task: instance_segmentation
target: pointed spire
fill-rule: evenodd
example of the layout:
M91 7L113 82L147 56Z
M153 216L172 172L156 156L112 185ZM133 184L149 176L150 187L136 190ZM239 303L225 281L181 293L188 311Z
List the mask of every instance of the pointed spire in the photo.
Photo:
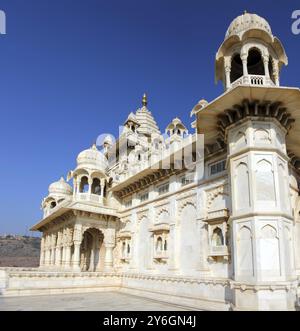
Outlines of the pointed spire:
M91 148L93 150L98 150L97 147L96 142L94 142Z
M145 92L142 99L142 103L143 107L146 107L148 103L147 96Z

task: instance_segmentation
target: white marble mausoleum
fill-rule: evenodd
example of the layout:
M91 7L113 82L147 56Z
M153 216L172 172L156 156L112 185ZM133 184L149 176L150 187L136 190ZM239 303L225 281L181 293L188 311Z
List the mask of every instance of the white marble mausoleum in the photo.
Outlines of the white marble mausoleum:
M257 14L245 13L233 20L216 55L215 64L215 78L224 84L224 93L210 102L201 99L191 111L192 124L190 131L177 116L161 131L148 107L147 95L143 97L141 107L129 115L117 140L108 135L101 146L95 144L79 154L73 169L66 169L67 176L49 186L49 194L42 200L43 217L31 230L42 232L40 267L36 269L0 269L0 290L3 295L26 295L50 293L94 291L117 290L164 301L176 302L196 309L223 310L296 310L299 304L300 254L300 201L299 194L300 172L300 88L280 86L280 71L289 63L283 45L273 33L268 22ZM183 162L185 151L195 166L192 170Z

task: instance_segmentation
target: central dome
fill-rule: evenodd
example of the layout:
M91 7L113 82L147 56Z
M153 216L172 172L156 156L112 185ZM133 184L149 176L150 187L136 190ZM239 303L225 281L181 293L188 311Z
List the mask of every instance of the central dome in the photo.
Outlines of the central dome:
M246 31L254 29L262 30L266 32L271 35L272 35L271 27L270 26L268 22L263 18L255 14L253 14L245 12L244 14L239 16L233 20L228 29L226 33L225 38L227 38L233 35L238 35L242 34Z

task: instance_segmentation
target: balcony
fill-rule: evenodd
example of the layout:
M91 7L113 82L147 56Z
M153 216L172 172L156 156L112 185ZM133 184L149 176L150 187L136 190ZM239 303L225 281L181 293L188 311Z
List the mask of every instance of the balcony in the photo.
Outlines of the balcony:
M250 86L276 86L274 82L269 78L263 75L245 75L247 76L242 76L236 80L232 83L230 88L234 88L237 86L243 85Z
M228 247L225 245L221 245L223 246L211 246L210 250L210 254L209 255L213 257L222 256L228 256L229 254Z
M91 202L103 205L104 201L104 200L103 196L98 195L94 194L86 193L77 193L75 197L75 200L80 201Z
M158 250L154 252L154 257L153 257L155 261L160 262L166 263L166 261L168 258L168 256L167 251L163 250Z
M220 220L224 219L227 220L229 216L229 210L227 209L220 209L218 210L208 211L206 221L213 221Z

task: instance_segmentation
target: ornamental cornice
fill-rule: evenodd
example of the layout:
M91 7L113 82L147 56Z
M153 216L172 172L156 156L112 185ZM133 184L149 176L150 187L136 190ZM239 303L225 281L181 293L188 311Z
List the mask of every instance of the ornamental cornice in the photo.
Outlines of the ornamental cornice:
M176 199L179 203L182 199L183 200L187 199L191 197L195 197L197 194L196 190L190 190L192 191L185 192L178 195L177 195Z
M152 185L164 180L175 174L179 174L186 169L175 169L171 164L170 169L158 169L152 173L138 179L124 188L116 192L119 197L120 198L124 198L129 195L145 189Z
M219 195L229 195L228 187L228 183L226 183L210 188L204 192L206 192L207 202L207 208L210 209L212 203L215 198Z

